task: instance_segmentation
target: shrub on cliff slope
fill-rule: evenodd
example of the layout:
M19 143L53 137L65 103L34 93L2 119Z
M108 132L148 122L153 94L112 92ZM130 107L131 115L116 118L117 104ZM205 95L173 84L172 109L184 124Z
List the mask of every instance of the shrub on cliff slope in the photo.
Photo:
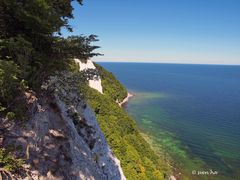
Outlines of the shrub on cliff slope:
M6 61L0 60L0 88L1 86L0 93L0 97L1 101L3 104L7 104L11 102L18 93L19 95L19 87L20 81L19 77L20 73L19 67L14 63L11 61Z
M19 170L21 167L23 163L23 161L19 159L16 159L12 154L11 156L11 152L6 150L7 149L0 148L0 167L6 170L7 171L11 172L15 172Z
M7 119L11 120L15 119L16 116L18 116L18 119L24 119L25 117L25 108L22 96L23 96L23 90L26 88L24 80L22 80L22 76L21 71L17 65L14 62L10 61L6 61L0 60L0 112L0 117L5 114Z

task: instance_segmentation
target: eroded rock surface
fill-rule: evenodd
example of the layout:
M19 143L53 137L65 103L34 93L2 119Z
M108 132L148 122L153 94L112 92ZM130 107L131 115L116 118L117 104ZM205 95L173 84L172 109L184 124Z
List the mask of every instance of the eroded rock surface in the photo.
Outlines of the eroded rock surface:
M17 157L24 159L25 163L21 171L19 176L14 176L18 179L81 179L112 180L125 179L118 159L114 156L107 143L97 123L95 115L91 109L86 103L83 98L78 92L78 88L74 78L77 78L66 72L52 78L43 86L44 92L38 96L32 92L26 93L26 98L28 102L29 113L31 118L25 122L11 122L1 119L3 126L8 127L5 132L1 143L5 146L10 145L19 149L15 151Z

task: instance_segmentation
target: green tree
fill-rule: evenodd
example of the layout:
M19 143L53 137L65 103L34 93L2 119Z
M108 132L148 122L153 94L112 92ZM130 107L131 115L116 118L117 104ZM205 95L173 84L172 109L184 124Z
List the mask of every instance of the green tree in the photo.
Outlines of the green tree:
M19 90L21 87L21 82L28 82L28 86L36 91L38 90L44 80L51 74L58 70L63 70L69 67L73 58L78 58L83 61L94 56L101 55L92 51L100 47L91 45L93 44L91 43L97 41L97 35L83 36L72 36L65 38L61 36L61 30L64 28L71 32L72 30L68 20L73 18L73 9L72 4L73 0L0 0L0 70L1 75L0 79L1 87L0 101L1 111L5 110L19 95ZM82 0L74 0L81 5L82 5Z
M97 36L93 35L87 36L73 36L66 38L61 37L61 29L65 28L70 31L72 30L68 20L73 18L73 13L72 15L73 8L71 4L74 0L0 0L0 58L3 60L11 60L19 66L23 73L25 79L26 79L32 83L37 80L41 81L52 72L58 68L64 68L66 62L73 58L77 58L84 60L100 54L92 52L99 46L92 46L91 43L97 40ZM82 0L77 0L78 3L82 5ZM40 85L39 81L36 83Z

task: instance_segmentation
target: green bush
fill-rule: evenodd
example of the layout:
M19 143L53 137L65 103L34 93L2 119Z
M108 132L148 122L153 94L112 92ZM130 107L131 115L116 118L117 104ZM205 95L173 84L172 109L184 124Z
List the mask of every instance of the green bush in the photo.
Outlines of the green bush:
M6 114L6 118L9 120L13 120L17 117L16 116L14 112L9 112Z
M18 66L12 61L8 61L0 60L0 88L1 86L0 93L0 97L2 105L7 104L9 104L16 96L20 92L19 89L20 81L19 76L21 71L20 71Z
M1 86L0 93L0 113L7 116L5 117L10 120L19 119L26 119L26 110L25 101L23 93L23 90L27 89L27 83L26 81L21 79L21 71L17 65L14 62L5 60L0 60L0 88Z
M20 169L23 164L23 160L19 159L15 159L15 157L8 151L2 148L0 148L0 167L8 171L13 172L19 171Z
M2 106L1 101L0 103L0 113L6 110L6 108Z

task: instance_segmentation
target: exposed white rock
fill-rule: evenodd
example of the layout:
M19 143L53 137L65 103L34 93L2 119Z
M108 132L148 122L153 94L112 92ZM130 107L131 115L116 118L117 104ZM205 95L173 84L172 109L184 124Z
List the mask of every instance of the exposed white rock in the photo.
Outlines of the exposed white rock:
M177 180L175 176L171 175L169 178L169 180Z
M123 101L122 102L118 102L118 100L116 101L120 107L121 107L130 100L130 98L134 97L132 96L134 95L128 92L127 95L127 97L123 99Z
M79 70L81 71L89 69L96 69L96 68L91 60L86 60L86 63L82 62L78 59L75 58L74 61L79 64L80 68Z
M96 68L91 60L86 60L86 63L82 62L78 59L75 58L74 61L79 64L79 71L82 71L90 69L96 69ZM94 89L95 89L101 93L102 94L103 94L103 90L101 82L101 78L98 76L91 80L89 80L89 86Z
M17 152L19 157L25 159L25 163L22 170L21 175L14 178L19 179L27 179L41 180L55 179L88 180L124 180L126 179L122 171L119 160L113 154L98 124L94 113L78 92L72 82L74 81L69 74L63 73L58 76L52 77L47 84L42 87L51 93L42 94L41 98L37 98L35 94L29 93L26 94L29 103L28 108L32 116L27 122L23 122L24 126L19 125L19 123L12 122L12 126L6 126L10 128L5 135L4 145L13 144L17 147L21 147L21 150Z
M109 174L118 174L119 171L121 179L126 179L124 175L121 167L120 162L113 154L108 145L102 132L101 131L99 126L96 120L95 114L89 106L87 106L83 111L83 115L88 121L89 125L96 129L96 134L94 135L98 137L98 140L95 145L92 151L96 153L97 154L104 154L104 156L99 156L98 163L99 165L103 167L105 172ZM108 161L113 161L114 163L113 167L112 167L111 162ZM117 167L117 170L116 168L112 168L115 167Z
M103 89L101 83L101 79L99 76L99 79L97 79L89 80L89 86L94 89L95 89L101 93L102 95L103 93Z

